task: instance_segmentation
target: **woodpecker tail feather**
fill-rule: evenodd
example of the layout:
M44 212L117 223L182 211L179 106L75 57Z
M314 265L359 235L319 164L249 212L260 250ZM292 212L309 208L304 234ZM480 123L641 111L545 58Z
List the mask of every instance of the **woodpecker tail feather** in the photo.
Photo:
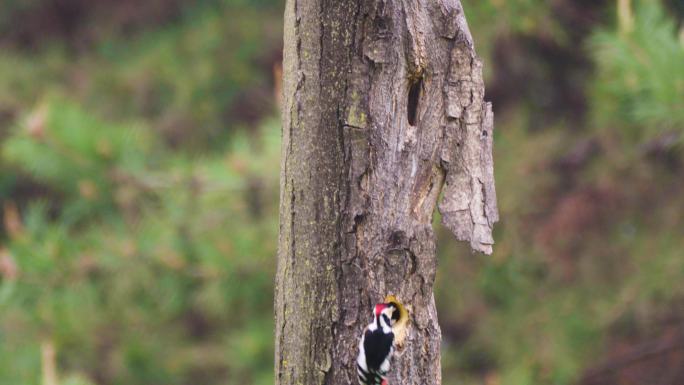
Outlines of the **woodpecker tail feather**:
M385 373L380 373L373 371L367 371L359 365L357 363L357 372L360 384L365 385L388 385L388 382L385 376Z

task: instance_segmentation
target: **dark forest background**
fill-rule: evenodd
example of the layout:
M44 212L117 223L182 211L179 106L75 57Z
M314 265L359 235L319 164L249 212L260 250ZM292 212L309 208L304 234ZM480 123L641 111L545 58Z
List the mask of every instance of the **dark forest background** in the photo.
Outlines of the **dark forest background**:
M277 98L280 92L283 2L277 0L5 0L0 3L0 359L0 385L90 385L273 384L273 279L276 255L280 127ZM443 334L443 384L527 385L684 384L684 4L679 0L513 0L462 0L486 72L487 99L493 101L496 116L495 162L501 221L496 228L496 250L491 257L473 254L440 227L437 302Z

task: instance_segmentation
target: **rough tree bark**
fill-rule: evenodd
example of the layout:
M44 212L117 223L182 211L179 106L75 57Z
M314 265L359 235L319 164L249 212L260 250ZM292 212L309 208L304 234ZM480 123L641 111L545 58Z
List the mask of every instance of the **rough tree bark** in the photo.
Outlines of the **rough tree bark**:
M285 12L283 130L281 177L280 235L276 284L276 383L281 385L300 384L356 384L355 363L359 335L371 317L371 304L382 301L386 294L395 294L410 310L411 325L405 350L394 361L389 384L440 384L440 335L433 294L436 265L432 217L438 198L443 221L459 239L469 241L473 249L490 254L492 247L491 225L498 220L493 177L492 148L493 115L490 104L483 101L484 91L481 69L459 0L288 0Z

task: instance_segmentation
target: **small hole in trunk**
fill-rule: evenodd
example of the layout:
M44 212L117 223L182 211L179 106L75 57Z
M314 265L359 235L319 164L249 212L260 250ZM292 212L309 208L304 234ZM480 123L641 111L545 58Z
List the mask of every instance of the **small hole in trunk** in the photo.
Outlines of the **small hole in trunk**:
M412 81L408 94L407 107L407 117L408 121L411 126L415 126L416 124L419 104L420 98L422 91L422 77Z

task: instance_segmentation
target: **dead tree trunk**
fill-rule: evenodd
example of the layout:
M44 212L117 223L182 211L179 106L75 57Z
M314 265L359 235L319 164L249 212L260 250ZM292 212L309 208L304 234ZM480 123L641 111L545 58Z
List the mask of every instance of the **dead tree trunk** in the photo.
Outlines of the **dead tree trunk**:
M443 221L459 239L469 241L473 249L490 254L492 243L491 227L498 218L492 168L492 105L483 101L484 91L480 61L477 57L459 0L288 0L285 12L283 134L281 177L280 235L276 284L276 385L356 384L355 360L359 335L371 318L371 305L394 293L409 309L411 324L405 351L394 360L389 384L440 385L440 335L433 294L436 265L435 240L431 224L438 198Z

